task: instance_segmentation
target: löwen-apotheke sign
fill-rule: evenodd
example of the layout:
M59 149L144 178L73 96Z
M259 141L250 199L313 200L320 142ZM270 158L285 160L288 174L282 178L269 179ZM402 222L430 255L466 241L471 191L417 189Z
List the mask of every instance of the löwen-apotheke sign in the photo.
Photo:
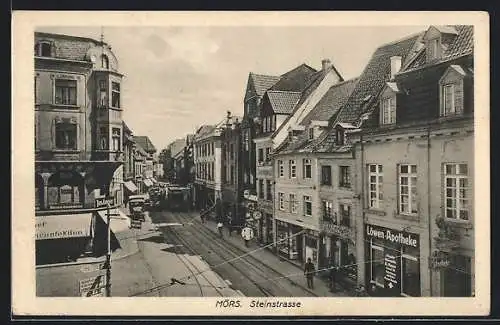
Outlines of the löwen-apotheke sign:
M365 224L365 235L369 238L375 238L387 241L397 245L403 245L412 247L419 248L419 236L415 234L410 233L396 230L374 225L369 224Z

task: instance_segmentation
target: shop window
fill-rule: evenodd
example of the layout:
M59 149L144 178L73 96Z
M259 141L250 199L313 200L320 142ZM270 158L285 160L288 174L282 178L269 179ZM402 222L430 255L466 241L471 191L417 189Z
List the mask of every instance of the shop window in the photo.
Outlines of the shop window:
M116 82L112 82L112 107L116 108L120 108L120 83Z
M339 185L340 187L349 188L351 187L351 170L349 166L340 166L340 183Z
M331 166L327 165L323 165L325 166L321 166L321 185L325 185L330 186L332 185L332 177Z
M351 225L351 205L341 204L339 205L340 221L340 225L348 227L352 226Z
M121 151L121 132L120 128L113 128L112 131L112 151L118 152Z
M278 168L278 173L279 177L284 177L284 165L282 160L278 160L277 162Z
M445 190L445 216L450 219L469 220L469 207L470 193L468 177L468 169L467 164L458 164L454 163L452 164L444 164L444 168L445 178L444 182Z
M333 202L324 200L322 203L323 207L323 218L325 221L336 222L336 219L333 210Z
M296 178L296 164L295 160L289 160L289 178L291 179Z
M450 255L450 265L442 271L441 277L443 280L444 297L470 297L472 294L472 279L471 258L463 255Z
M312 164L311 159L303 159L303 178L306 179L311 179L312 177Z
M402 214L418 214L417 199L417 165L399 165L399 212Z
M56 149L67 150L77 150L77 125L73 123L61 122L63 123L56 123L55 128L55 141Z
M311 196L303 196L304 208L304 216L312 216L312 200Z
M285 209L285 204L284 193L280 193L282 192L278 193L279 209L279 210L284 211Z
M272 201L273 197L272 192L272 184L271 180L266 180L266 198L268 201Z
M401 259L401 293L404 295L414 297L418 297L421 295L420 290L420 275L419 252L419 248L410 248L403 245L403 249Z
M77 80L70 80L56 79L55 82L55 104L60 105L77 105Z
M350 278L355 280L357 277L357 268L355 254L355 246L351 244L345 240L340 239L334 242L333 250L336 251L337 258L335 260L336 265L340 266L340 272L346 276Z
M53 206L56 205L67 205L80 204L81 200L80 196L82 192L83 182L83 178L78 174L74 172L60 172L53 175L49 178L48 185L48 204Z
M378 209L382 208L383 196L383 169L382 165L376 164L368 164L369 176L369 207L372 208Z
M297 198L295 194L291 194L289 195L290 203L290 209L291 213L297 213L298 205L298 203Z
M371 239L370 246L370 269L371 273L370 282L374 284L379 287L384 288L384 250L382 246L376 245Z

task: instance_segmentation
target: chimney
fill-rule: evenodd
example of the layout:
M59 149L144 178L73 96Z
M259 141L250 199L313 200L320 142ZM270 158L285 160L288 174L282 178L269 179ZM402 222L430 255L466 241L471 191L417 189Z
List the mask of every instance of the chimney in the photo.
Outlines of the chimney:
M323 59L322 62L322 69L323 73L329 72L328 71L331 67L332 65L330 60L328 59Z
M391 74L390 76L392 81L396 73L398 73L401 68L401 56L393 56L391 57L390 58L391 63L390 68L391 68L390 72Z

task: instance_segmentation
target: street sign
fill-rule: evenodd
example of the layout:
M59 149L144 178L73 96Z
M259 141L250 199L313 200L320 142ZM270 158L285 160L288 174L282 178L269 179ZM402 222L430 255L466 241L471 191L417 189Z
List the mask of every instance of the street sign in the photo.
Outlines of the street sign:
M103 270L105 269L104 265L105 266L104 262L100 262L102 263L94 264L86 264L81 267L81 272L88 273Z
M113 206L115 203L114 197L111 197L107 196L109 197L104 197L96 198L95 201L95 207L97 208L109 206Z
M82 296L84 295L87 296L90 294L92 295L96 290L101 289L105 287L105 275L97 275L99 276L89 278L82 280L80 280L79 285L79 289Z

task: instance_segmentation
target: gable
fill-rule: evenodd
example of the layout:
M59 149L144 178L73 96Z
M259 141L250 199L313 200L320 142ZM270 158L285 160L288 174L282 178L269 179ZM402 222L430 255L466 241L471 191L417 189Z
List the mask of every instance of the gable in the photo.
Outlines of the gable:
M459 81L463 79L466 75L465 71L461 66L457 65L451 65L446 71L440 79L439 81L440 83L453 82Z

